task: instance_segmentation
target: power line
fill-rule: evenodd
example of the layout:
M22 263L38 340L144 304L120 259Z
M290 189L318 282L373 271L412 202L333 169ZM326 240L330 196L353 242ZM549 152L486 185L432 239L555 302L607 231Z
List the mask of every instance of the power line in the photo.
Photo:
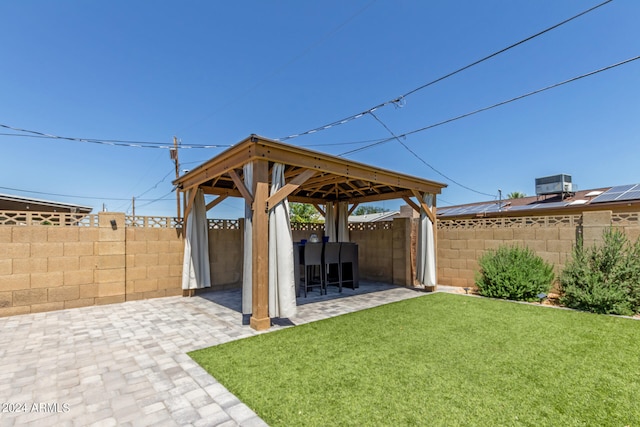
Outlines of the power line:
M408 132L389 138L355 149L341 153L339 156L355 153L388 142L397 138L402 138L455 121L492 109L497 107L502 106L551 89L597 74L640 59L640 55L609 66L557 83L504 101L485 107L433 124Z
M115 201L129 201L131 198L115 198L101 197L83 196L62 194L42 192L36 191L5 187L0 186L0 189L20 192L33 194L37 194L49 196L64 197L80 199L100 200ZM139 199L142 201L156 201L160 199Z
M18 128L4 124L0 124L0 127L19 132L29 133L29 135L21 134L16 134L0 133L0 136L27 137L36 138L56 139L113 146L119 146L139 148L148 148L171 149L174 145L158 142L104 139L84 138L60 136L32 130ZM204 149L228 147L232 145L208 145L193 144L189 145L181 145L180 148L187 149Z
M435 172L449 181L463 188L475 193L491 197L495 197L495 195L490 194L479 191L465 185L453 179L441 172L433 166L427 162L420 156L414 151L409 148L386 124L373 113L370 115L377 121L392 135L393 139L397 140L406 150L421 162Z
M155 199L152 199L146 203L143 204L137 207L145 207L150 205L159 201L169 200L173 200L171 199L165 199L165 197L166 197L173 193L174 190L172 190L160 197ZM143 200L144 202L144 198L139 200Z
M418 87L400 96L388 101L379 104L364 111L307 131L279 138L280 142L306 135L315 133L353 121L384 107L391 105L402 105L406 97L421 90L470 68L509 50L538 37L578 18L613 1L614 0L607 0L595 6L541 31L533 35L521 40L456 70L429 82Z
M165 176L153 185L143 192L137 196L134 196L133 199L138 200L145 200L140 198L143 196L152 190L156 189L161 183L165 181L167 177L173 173L174 173L174 169L171 169ZM123 204L119 205L121 210L122 206L126 205L126 209L124 210L128 211L131 206L132 208L133 202L130 198L128 204ZM173 189L172 192L174 191Z
M299 144L299 146L304 147L311 147L334 146L357 145L366 144L383 140L386 140L386 138L378 138L376 139L366 140L360 141L340 142L330 143L326 143L304 144Z

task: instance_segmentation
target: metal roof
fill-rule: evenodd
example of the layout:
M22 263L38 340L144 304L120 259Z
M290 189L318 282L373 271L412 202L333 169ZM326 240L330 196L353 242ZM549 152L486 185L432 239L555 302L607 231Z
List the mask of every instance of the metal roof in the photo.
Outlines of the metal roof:
M93 208L91 207L60 202L16 196L14 195L0 194L0 210L19 211L28 211L59 212L82 213L90 213Z
M281 163L285 165L285 176L287 182L295 180L296 189L288 196L289 201L321 204L330 201L346 201L350 203L356 203L412 197L419 193L439 194L446 185L441 183L360 163L349 159L318 152L258 136L252 135L172 182L182 191L199 187L207 194L242 197L243 166L253 160L268 160L270 165L274 163Z

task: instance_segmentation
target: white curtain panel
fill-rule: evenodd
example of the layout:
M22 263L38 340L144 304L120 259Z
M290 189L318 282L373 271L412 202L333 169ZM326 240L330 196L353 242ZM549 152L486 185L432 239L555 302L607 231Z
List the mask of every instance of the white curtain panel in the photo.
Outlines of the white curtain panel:
M293 242L289 217L289 207L287 198L271 209L269 216L269 316L284 318L294 317L297 313L293 258ZM273 169L272 183L270 194L274 194L285 185L284 170L284 164L275 163Z
M421 207L418 229L417 251L416 258L417 281L425 286L436 286L435 254L435 247L432 223L430 219ZM425 194L423 201L431 209L433 205L433 194Z
M325 206L325 223L324 228L325 236L329 237L329 242L337 242L336 222L334 206L334 202L327 202Z
M338 242L349 242L348 212L349 208L348 202L338 202L338 216L337 220L338 226Z
M245 202L244 229L244 244L243 267L242 303L242 314L252 314L252 208L249 204ZM251 194L253 187L253 163L248 163L243 166L244 184Z
M203 191L197 188L192 208L187 219L187 226L185 232L185 246L183 263L182 284L182 289L186 290L203 288L211 286L211 280L209 258L208 233L208 227L206 215L206 210ZM193 190L189 190L188 196L190 197Z

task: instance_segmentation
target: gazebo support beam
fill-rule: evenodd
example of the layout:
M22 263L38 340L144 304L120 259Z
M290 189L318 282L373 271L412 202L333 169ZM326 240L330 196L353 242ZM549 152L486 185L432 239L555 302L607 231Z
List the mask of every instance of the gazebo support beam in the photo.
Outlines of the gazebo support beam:
M434 212L435 208L435 195L433 195L434 197L434 201L433 199L434 205L433 210L427 206L425 202L423 200L423 194L417 191L414 191L414 195L418 200L420 205L433 224L437 223L436 222L436 216Z
M317 172L311 169L307 169L294 178L288 183L286 184L273 195L268 197L266 201L267 209L271 210L275 206L296 190L303 184L311 177Z
M220 195L206 205L206 211L207 211L218 205L221 202L225 200L228 196L226 195Z
M250 327L256 330L267 330L270 326L270 322L268 305L269 297L269 274L268 239L269 235L268 213L266 209L266 201L269 195L268 161L264 160L254 160L253 165L253 176L256 188L252 208L253 212L252 233L252 314L250 320Z
M246 187L244 183L238 175L236 171L232 169L227 173L232 179L238 190L248 205L252 205L253 201L253 197L249 191Z
M197 188L194 188L189 195L188 200L186 194L185 195L185 205L183 223L183 229L186 234L188 217L193 207L194 202L196 196Z
M420 206L413 201L410 197L406 196L405 195L402 199L417 212L420 213Z

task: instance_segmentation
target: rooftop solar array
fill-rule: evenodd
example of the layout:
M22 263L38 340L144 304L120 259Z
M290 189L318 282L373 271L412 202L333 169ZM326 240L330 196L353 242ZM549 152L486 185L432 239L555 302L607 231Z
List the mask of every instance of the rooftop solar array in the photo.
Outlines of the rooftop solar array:
M588 193L585 197L601 193L590 201L582 199L570 201L548 202L535 202L526 205L510 206L509 202L503 202L501 206L498 202L493 202L468 206L444 208L438 209L438 215L443 217L468 215L479 216L486 213L520 211L525 211L544 209L561 208L567 206L571 206L598 203L622 201L640 200L640 184L632 184L613 187L605 192L595 191Z
M568 205L568 202L550 202L548 203L536 203L527 205L513 206L513 207L503 203L500 209L499 203L491 203L468 206L451 208L442 208L438 210L438 215L445 217L448 216L473 215L481 215L487 213L515 211L539 209L546 209L563 207Z
M613 187L607 191L593 199L590 203L600 203L605 202L620 201L635 200L640 199L640 184L633 184L629 185L625 185Z
M467 206L452 208L442 208L438 210L438 214L442 216L474 215L492 212L500 212L500 205L497 203L486 203L477 205ZM503 203L502 207L503 211L505 206Z

